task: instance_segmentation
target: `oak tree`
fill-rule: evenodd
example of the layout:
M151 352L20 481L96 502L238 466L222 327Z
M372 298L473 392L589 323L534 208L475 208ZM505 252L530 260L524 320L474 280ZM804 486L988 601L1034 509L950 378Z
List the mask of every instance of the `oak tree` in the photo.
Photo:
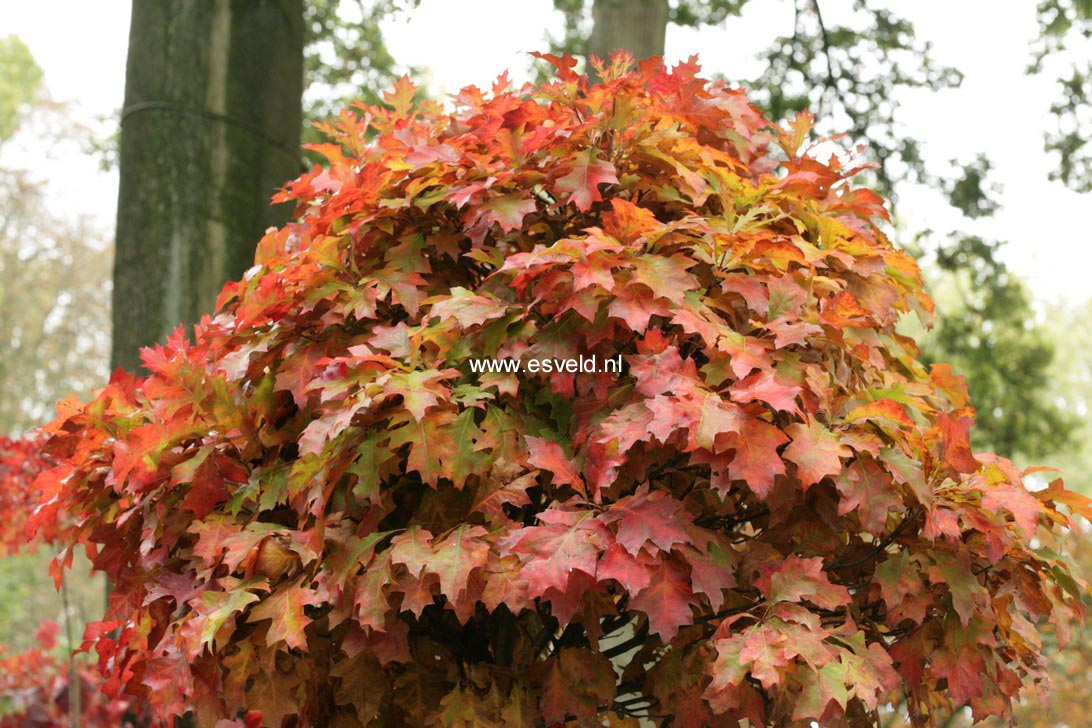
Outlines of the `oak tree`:
M114 586L105 622L88 631L108 691L145 698L163 721L190 711L202 726L636 724L639 717L660 725L874 724L882 708L902 699L919 726L968 704L976 716L1007 715L1021 685L1046 685L1039 627L1064 642L1081 607L1081 588L1052 544L1074 514L1092 515L1088 501L1060 484L1032 493L1011 461L970 447L974 411L961 378L947 365L923 366L914 342L894 329L901 315L932 316L916 262L891 244L877 224L887 215L881 197L853 181L862 168L852 151L819 158L806 112L784 128L770 123L739 90L701 78L695 61L668 68L619 53L598 67L595 85L573 71L573 58L549 56L555 79L513 89L503 75L488 93L468 86L447 112L401 80L380 105L362 105L322 126L330 140L313 148L328 160L287 185L277 199L296 203L296 219L260 239L254 268L222 290L215 315L143 353L144 376L118 371L90 403L67 400L46 430L45 453L57 463L35 481L46 495L33 520L49 524L61 512L69 547L83 543ZM566 359L591 355L624 360L623 372L479 372L475 359Z

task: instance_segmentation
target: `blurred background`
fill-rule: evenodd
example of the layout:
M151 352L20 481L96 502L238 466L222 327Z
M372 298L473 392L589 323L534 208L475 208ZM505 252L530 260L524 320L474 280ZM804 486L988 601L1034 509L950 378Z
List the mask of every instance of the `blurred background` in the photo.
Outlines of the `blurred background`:
M137 349L211 308L219 286L245 271L260 233L287 215L266 205L277 186L315 163L296 149L321 137L310 125L355 99L375 102L395 79L406 73L421 85L420 93L442 101L468 83L485 89L504 71L515 84L540 79L546 70L528 51L568 52L582 60L619 46L675 63L696 54L705 74L745 86L755 102L777 120L811 109L823 134L846 134L832 145L867 145L862 156L876 164L866 180L891 201L890 237L921 260L938 308L934 327L905 321L929 361L948 361L965 376L979 414L975 445L1013 458L1019 465L1048 464L1061 469L1068 487L1092 495L1092 88L1092 4L1086 0L922 0L913 4L867 0L208 0L104 0L0 0L0 434L15 438L50 419L55 403L73 392L85 399L114 366L138 367ZM49 575L50 545L28 544L9 527L0 549L0 661L40 646L39 623L48 619L60 626L53 655L60 671L85 622L100 615L105 585L78 567L57 592ZM1070 725L1090 708L1091 635L1053 658L1058 694L1048 707L1030 695L1017 716L1018 725Z

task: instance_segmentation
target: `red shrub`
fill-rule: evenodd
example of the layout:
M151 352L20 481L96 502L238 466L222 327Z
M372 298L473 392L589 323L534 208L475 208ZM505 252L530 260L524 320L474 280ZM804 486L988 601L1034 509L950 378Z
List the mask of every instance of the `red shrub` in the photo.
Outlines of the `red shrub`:
M1080 604L1063 559L1030 543L1069 523L1058 504L1087 512L1087 502L1060 487L1029 494L1010 462L967 445L973 415L961 379L944 365L925 370L913 342L894 331L900 314L931 312L913 259L893 248L876 223L887 215L878 196L849 182L858 169L845 157L822 162L803 149L811 124L804 113L789 130L773 129L741 92L698 78L692 62L669 71L651 61L628 73L620 56L594 86L557 58L558 78L542 87L464 89L448 114L401 82L382 108L363 108L324 127L332 142L316 147L331 163L289 184L279 198L298 201L298 219L260 241L255 269L223 291L217 316L145 353L146 379L118 373L92 403L72 409L49 426L48 452L63 465L40 479L49 499L41 520L62 507L114 586L108 618L121 623L120 638L96 640L108 686L147 696L162 717L193 709L201 726L257 708L267 725L538 725L552 723L631 725L623 716L675 717L674 726L873 721L877 707L904 697L916 722L927 723L953 705L970 704L977 715L1005 714L1021 683L1044 680L1035 624L1048 620L1063 637ZM624 360L624 372L478 373L473 358L556 359L591 356Z

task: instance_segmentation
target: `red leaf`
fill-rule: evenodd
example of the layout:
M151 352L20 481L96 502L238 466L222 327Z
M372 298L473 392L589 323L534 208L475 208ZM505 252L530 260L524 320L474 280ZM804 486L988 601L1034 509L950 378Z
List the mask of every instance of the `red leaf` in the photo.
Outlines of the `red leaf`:
M776 410L794 412L798 410L796 399L802 389L799 385L787 384L779 380L774 372L769 370L764 370L752 373L732 386L731 391L733 400L742 403L757 401L764 402Z
M736 451L730 465L730 474L733 479L745 481L753 492L761 499L765 498L772 488L775 477L785 473L785 465L776 449L790 440L779 428L756 418L750 417L744 420L738 434L730 436L727 442L729 447Z
M785 428L785 433L793 439L783 453L784 457L797 465L797 473L802 488L806 490L826 477L837 475L842 471L842 458L849 458L853 451L840 443L838 436L813 419L805 423L794 423Z
M556 442L528 435L525 439L529 452L528 463L534 467L542 469L552 473L554 485L572 485L581 486L582 478L571 461Z
M321 596L315 591L293 583L280 587L250 610L247 622L254 623L269 619L270 625L266 638L266 644L271 646L282 641L294 649L306 649L307 641L304 630L312 621L304 612L304 606L315 606L321 602Z
M969 434L973 420L969 417L951 418L948 413L941 413L938 419L938 423L943 439L943 456L945 465L958 473L973 473L981 467L981 463L974 457L970 447Z
M584 151L577 153L568 173L557 179L555 186L559 192L568 194L570 201L582 212L589 210L592 204L603 200L598 188L600 184L618 184L614 166L608 161L597 159L596 147L589 147Z
M521 228L525 217L536 211L537 207L533 199L517 194L507 194L493 198L483 205L481 209L487 222L497 222L505 233Z
M578 570L595 577L598 557L609 537L609 531L589 512L560 512L556 509L550 509L539 515L540 521L561 515L565 516L564 521L514 530L498 543L503 553L507 551L519 555L523 564L520 574L527 581L531 596L540 596L550 589L565 591L571 571Z
M597 566L596 578L600 580L613 579L617 581L631 594L635 594L651 584L650 568L654 563L651 557L646 554L639 554L635 556L618 544L612 544L604 553Z
M807 601L823 609L836 609L849 603L851 596L844 586L832 584L823 571L823 561L822 557L802 558L795 556L790 556L781 563L765 570L755 583L771 603L780 601L793 602Z
M693 614L690 607L695 601L686 577L674 563L666 559L660 562L659 568L653 570L651 575L652 583L632 598L630 604L635 609L645 613L648 617L650 630L659 636L665 644L674 638L680 628L694 623Z
M616 523L616 541L632 554L637 555L645 543L651 543L661 551L669 551L674 544L689 542L690 538L686 530L687 522L674 515L683 509L683 504L659 491L651 491L647 485L638 489L634 495L623 498L607 508L599 519L605 523Z

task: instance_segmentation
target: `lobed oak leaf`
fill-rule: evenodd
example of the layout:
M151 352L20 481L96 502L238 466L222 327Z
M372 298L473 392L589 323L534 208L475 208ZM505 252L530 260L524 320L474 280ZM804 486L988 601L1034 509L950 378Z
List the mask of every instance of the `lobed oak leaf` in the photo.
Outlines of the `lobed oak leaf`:
M670 346L659 352L640 353L629 358L629 372L636 379L638 391L647 397L654 397L662 394L671 393L681 396L692 393L700 381L693 359L682 359L676 346Z
M604 552L597 565L596 578L600 580L612 579L616 581L631 594L635 594L650 585L651 581L650 567L654 565L652 557L642 553L634 554L616 543L609 546Z
M603 216L603 225L606 232L619 240L626 242L636 242L647 237L655 231L663 228L663 224L659 222L652 211L619 197L612 197L610 201L613 211Z
M761 370L754 372L731 386L730 391L734 401L742 403L757 401L763 402L776 410L791 412L797 412L799 408L796 399L803 389L798 385L785 383L771 370Z
M844 515L856 510L862 530L875 534L881 532L891 510L902 507L902 499L895 487L891 474L873 459L859 457L846 467L835 480L840 496L838 511L839 515Z
M849 592L844 586L833 584L823 571L823 561L822 557L803 558L793 555L784 560L781 564L763 569L755 584L771 603L780 601L793 602L807 601L823 609L835 609L846 606L851 600Z
M777 143L791 159L796 159L802 144L815 125L815 116L807 110L801 110L795 114L787 129L777 128Z
M790 664L795 653L787 637L768 625L763 624L749 631L744 639L738 656L741 664L746 665L750 676L759 681L765 689L769 689L779 685L782 680L781 670Z
M394 82L392 90L383 92L383 99L390 106L396 117L407 117L412 109L417 90L416 85L406 76L404 75Z
M603 199L599 190L599 184L617 184L618 180L613 164L605 160L597 159L597 151L595 147L589 147L574 156L568 173L556 180L555 185L556 190L567 195L570 201L582 212L588 211L593 203Z
M598 519L604 523L615 524L615 541L632 554L637 555L646 543L651 543L660 551L667 552L676 544L690 542L690 536L687 530L688 522L675 515L684 508L682 503L660 491L651 490L647 484L638 489L633 495L624 497L606 508Z
M487 533L483 527L464 524L459 526L442 538L433 543L433 553L428 559L424 569L426 573L435 574L439 580L441 592L450 599L457 601L467 587L471 572L486 565L486 558L490 551L490 545L483 538Z
M1040 500L1054 504L1060 503L1067 506L1071 512L1092 522L1092 499L1074 491L1066 490L1061 479L1056 479L1049 484L1047 488L1033 492L1033 496Z
M530 595L541 596L549 589L565 592L572 572L579 571L591 577L595 576L598 556L609 542L610 532L589 512L578 513L564 512L563 522L549 522L550 517L559 515L556 509L548 509L538 516L545 523L514 530L497 543L503 557L506 552L518 555L522 563L520 576L527 581Z
M651 584L630 598L630 604L632 608L642 612L647 616L650 631L659 635L664 644L670 642L678 632L680 628L694 623L694 616L690 606L695 604L694 596L684 572L671 559L663 558L658 567L651 571Z
M802 488L806 490L826 477L838 475L842 470L842 458L849 458L852 454L851 449L841 443L837 435L815 420L810 419L803 423L793 423L785 428L785 432L792 440L783 453L784 458L796 464L798 477Z
M582 486L582 477L571 461L556 442L528 435L524 438L529 452L528 463L534 467L542 469L552 473L554 485L567 485Z
M932 658L930 671L934 677L946 680L948 691L953 703L957 707L967 704L976 698L982 696L988 674L985 661L979 651L974 645L968 644L956 651L950 650L941 650Z
M440 478L449 474L450 465L457 460L457 448L454 437L450 428L457 419L455 414L449 411L434 409L424 413L422 420L411 417L390 428L390 448L395 449L409 444L409 453L406 463L407 470L418 472L423 482L434 487L438 486Z
M303 431L298 440L300 455L320 455L329 441L334 439L343 432L349 428L357 412L357 407L340 407L327 411L311 421ZM370 406L371 399L364 396L358 405L362 408Z
M404 531L394 537L391 541L390 557L391 563L405 566L410 574L415 577L419 577L433 555L433 535L428 531L416 525L411 525Z
M913 426L913 422L907 414L903 406L893 400L886 398L882 398L874 402L857 407L848 413L844 418L846 422L853 422L864 419L884 420L908 427Z
M634 273L633 282L647 286L657 298L663 298L677 305L684 305L686 292L698 288L698 281L686 270L696 265L695 261L682 254L676 254L670 257L646 254L633 259Z
M464 330L504 316L508 307L502 302L488 295L472 292L462 287L453 287L448 295L427 299L424 303L430 303L429 316L437 316L442 320L455 319Z
M649 321L654 314L666 317L672 315L664 300L657 298L651 290L644 287L628 286L619 291L615 290L615 296L607 308L610 315L623 321L634 333L644 333L648 328Z
M739 406L712 393L697 391L692 396L673 398L663 403L673 406L676 413L673 418L684 417L688 419L689 436L687 450L691 451L699 448L714 452L722 452L728 448L729 435L741 434L749 419ZM661 414L655 410L653 414Z
M556 656L552 658L543 687L540 703L541 716L547 725L566 720L569 715L574 716L580 723L587 723L597 716L600 706L611 705L616 694L614 670L609 660L601 654L589 650L566 647L559 650Z
M969 397L964 376L955 373L950 365L945 363L934 363L930 368L929 379L946 397L955 410L961 410L969 404Z
M941 413L938 419L938 426L942 435L943 464L958 473L972 473L979 469L982 465L974 456L971 450L969 437L972 418L965 416L953 418L947 413Z
M581 570L574 570L569 573L564 589L548 588L539 598L539 603L548 604L551 616L557 620L559 624L567 625L574 622L578 616L583 616L587 611L588 601L594 591L601 588L594 577Z
M392 373L384 386L384 390L387 395L401 395L404 406L418 422L422 421L430 408L436 407L450 395L450 390L440 383L452 376L452 371L422 370Z
M899 551L890 556L877 565L872 579L880 588L880 595L886 604L893 623L905 618L920 624L924 620L927 608L932 604L932 599L922 579L918 564L907 553Z
M513 193L492 198L481 206L480 213L488 223L497 223L503 232L509 232L521 228L525 217L536 211L537 207L534 199Z
M776 449L790 440L778 427L753 417L746 417L741 425L737 434L731 434L726 440L727 448L735 451L729 467L729 473L732 479L745 481L759 499L766 499L773 487L775 477L785 473L785 465Z
M253 679L253 683L247 691L248 698L256 705L261 705L261 723L266 726L282 726L286 717L299 715L302 709L297 693L300 681L298 677L283 675L271 669L257 673Z
M1031 538L1036 534L1040 515L1043 511L1043 506L1033 495L1020 486L1006 483L999 483L995 485L982 487L982 508L995 513L1003 509L1009 512L1013 517L1014 521L1026 538Z
M654 435L661 430L653 427L655 417L651 409L643 402L635 402L613 412L601 421L598 428L599 434L595 441L596 444L615 443L619 452L627 452L639 442L648 441L650 433Z
M420 618L425 608L434 604L434 596L438 593L436 589L439 585L439 579L435 574L429 573L419 577L410 573L401 575L393 586L392 593L397 593L402 595L400 610L404 612L409 612Z
M262 598L261 602L250 610L247 621L253 623L270 619L270 624L266 637L266 644L270 647L282 642L292 649L306 649L307 641L304 630L313 621L304 612L304 607L319 605L322 601L322 595L313 589L305 588L294 582L277 587L269 596Z
M808 720L823 721L835 705L842 710L846 708L850 696L846 686L847 679L845 667L839 660L831 660L814 671L802 671L801 678L804 686L794 706L792 719L803 721Z
M615 256L599 253L591 253L585 252L584 256L574 262L570 268L573 278L573 291L578 292L596 286L609 293L615 289L615 279L612 270L618 262Z
M197 611L200 630L200 643L202 647L211 644L225 622L254 602L258 602L262 598L249 590L264 583L264 580L251 580L234 585L226 591L215 591L207 590L202 593Z
M985 598L985 592L969 564L965 563L966 559L937 551L930 556L934 564L927 569L929 581L935 584L945 584L951 597L952 606L964 627L969 625Z
M724 603L724 591L736 587L736 558L731 551L723 546L715 539L711 538L703 549L693 547L681 549L681 555L691 567L691 575L690 579L694 593L705 596L714 612L718 612Z

